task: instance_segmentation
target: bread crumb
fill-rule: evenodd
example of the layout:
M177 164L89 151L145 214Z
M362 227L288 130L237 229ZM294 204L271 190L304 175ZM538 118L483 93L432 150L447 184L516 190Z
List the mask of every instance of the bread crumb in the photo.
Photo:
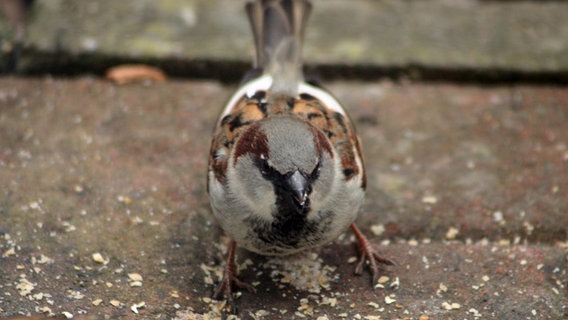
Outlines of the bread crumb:
M146 305L144 301L140 302L131 306L131 308L130 308L133 313L138 314L139 312L138 308L139 309L144 308Z
M383 224L378 224L380 225L372 225L371 227L371 231L375 236L379 236L383 234L385 232L385 228Z
M97 263L105 265L109 263L109 259L104 259L104 257L98 252L92 254L92 259Z
M143 277L138 273L129 273L128 276L130 281L134 281L134 282L138 281L142 281L143 279Z
M2 257L5 258L16 254L15 249L14 247L11 247L2 254Z
M450 227L446 233L446 239L450 240L454 240L459 233L459 229L458 229L454 227Z
M451 311L449 310L456 310L461 308L461 305L458 303L453 303L444 302L443 301L442 306L445 310Z
M425 196L422 198L422 202L428 204L436 204L438 201L437 197L433 196Z

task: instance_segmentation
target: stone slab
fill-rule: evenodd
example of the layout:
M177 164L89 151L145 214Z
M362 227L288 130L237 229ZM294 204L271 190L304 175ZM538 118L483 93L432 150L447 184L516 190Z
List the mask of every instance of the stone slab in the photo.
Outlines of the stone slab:
M243 293L238 300L241 318L256 318L348 317L419 318L490 318L557 319L567 316L568 274L567 257L568 151L567 146L568 92L562 88L536 87L504 87L484 88L471 86L338 82L328 85L346 105L362 137L369 177L369 192L358 223L382 252L398 262L398 266L383 269L383 288L370 290L369 275L352 276L356 251L349 232L335 243L301 256L282 260L272 260L239 251L242 279L257 285L257 294ZM172 81L158 84L117 86L88 76L78 79L0 78L0 308L0 317L51 313L63 317L65 311L77 317L172 318L186 319L205 314L216 315L219 304L209 299L222 264L225 240L211 215L204 185L210 131L220 109L234 88L207 81Z
M394 67L423 66L430 68L471 70L514 70L526 72L567 72L568 63L568 3L563 1L520 1L432 0L424 1L360 0L346 2L342 0L315 0L313 14L308 28L305 49L306 60L311 64L352 65ZM143 0L126 2L109 0L87 1L59 0L38 0L33 10L28 31L27 45L49 53L93 53L97 55L161 59L173 57L188 60L241 61L250 62L253 54L252 39L243 7L245 1L199 0L186 1L176 0L159 1ZM22 68L30 68L38 61L32 60Z

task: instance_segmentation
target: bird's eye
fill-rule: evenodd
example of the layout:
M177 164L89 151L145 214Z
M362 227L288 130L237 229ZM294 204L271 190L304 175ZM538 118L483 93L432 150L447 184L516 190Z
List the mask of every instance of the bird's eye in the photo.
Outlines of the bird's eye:
M269 175L272 171L272 169L268 163L268 161L265 157L261 157L257 162L257 165L261 174L265 176Z

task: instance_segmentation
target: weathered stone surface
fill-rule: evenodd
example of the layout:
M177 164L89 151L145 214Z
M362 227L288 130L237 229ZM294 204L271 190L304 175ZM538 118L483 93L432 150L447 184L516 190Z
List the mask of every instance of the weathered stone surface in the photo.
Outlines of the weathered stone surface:
M528 87L486 88L437 85L337 82L329 87L346 104L363 140L369 177L368 200L358 222L383 254L398 261L398 266L384 269L384 288L370 290L369 275L353 277L355 249L350 234L320 250L295 258L274 261L240 251L241 278L257 285L257 294L243 293L238 302L241 318L252 318L251 313L267 319L294 319L312 313L314 318L327 315L329 319L375 316L386 318L476 318L558 319L567 316L568 274L567 258L568 156L568 92L562 88ZM0 317L40 313L120 317L165 318L189 319L196 314L215 313L216 304L208 301L222 263L224 241L210 213L204 184L210 129L231 90L212 82L169 82L161 84L117 86L88 77L74 80L1 78L0 87Z
M305 46L306 60L312 63L397 66L412 64L443 68L494 69L498 68L527 71L567 71L568 65L568 3L561 1L487 1L465 0L456 1L438 0L419 1L365 0L352 1L334 0L316 0ZM34 10L28 32L27 44L46 51L79 52L94 52L99 54L140 57L178 57L186 59L202 59L250 61L252 56L252 42L248 23L243 10L244 1L202 0L182 1L178 0L158 1L145 0L131 1L100 0L96 1L50 0L38 0Z

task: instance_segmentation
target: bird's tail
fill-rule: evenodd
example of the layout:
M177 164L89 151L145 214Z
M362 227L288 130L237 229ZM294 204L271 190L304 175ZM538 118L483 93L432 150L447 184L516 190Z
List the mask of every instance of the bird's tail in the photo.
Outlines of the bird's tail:
M312 6L308 0L259 0L247 3L246 8L252 28L256 47L256 53L255 68L259 68L273 77L273 87L280 87L285 88L296 84L303 78L302 73L301 53L305 26Z

